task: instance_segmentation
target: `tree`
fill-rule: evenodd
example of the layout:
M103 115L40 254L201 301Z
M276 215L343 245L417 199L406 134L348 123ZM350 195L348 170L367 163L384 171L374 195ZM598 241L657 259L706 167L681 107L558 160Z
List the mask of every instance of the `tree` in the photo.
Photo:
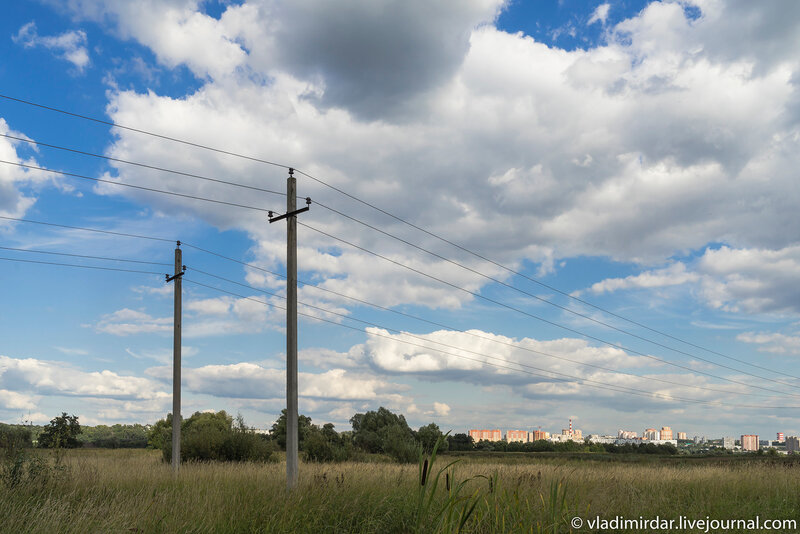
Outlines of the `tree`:
M283 409L279 418L272 426L270 433L271 437L275 440L280 448L285 450L286 446L286 422L287 418L286 409ZM309 432L312 419L304 415L300 414L298 416L298 445L299 449L302 449L304 441Z
M408 425L403 415L398 415L381 406L377 411L370 411L363 414L355 414L350 420L353 427L353 438L355 446L367 452L375 453L395 451L402 447L409 442L415 441L415 435Z
M469 451L474 449L474 439L470 436L464 433L458 433L451 436L448 436L447 440L449 445L449 450L454 451Z
M62 411L62 415L54 418L44 428L38 439L38 443L39 447L48 448L76 448L82 446L77 437L82 431L76 415L69 415Z
M428 425L419 428L416 435L418 440L426 452L431 452L434 446L438 440L444 437L444 435L436 424L432 422ZM449 447L449 440L443 440L439 447L439 452L447 451Z

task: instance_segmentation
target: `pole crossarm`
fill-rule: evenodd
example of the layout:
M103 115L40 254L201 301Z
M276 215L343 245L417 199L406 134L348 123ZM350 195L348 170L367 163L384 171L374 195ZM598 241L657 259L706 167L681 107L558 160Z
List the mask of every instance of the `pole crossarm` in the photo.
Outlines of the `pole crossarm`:
M273 212L268 210L269 223L273 223L289 217L291 217L310 210L311 201L312 202L310 197L306 197L306 202L307 206L303 208L299 209L280 215L273 217Z
M174 276L165 275L166 279L166 283L168 283L178 278L183 276L185 273L187 268L184 264L182 267L182 271L177 274L173 275Z

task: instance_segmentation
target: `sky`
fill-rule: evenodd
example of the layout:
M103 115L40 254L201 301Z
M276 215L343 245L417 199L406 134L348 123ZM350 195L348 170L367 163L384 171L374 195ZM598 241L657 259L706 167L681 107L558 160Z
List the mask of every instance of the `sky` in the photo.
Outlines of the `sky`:
M800 4L792 0L764 4L747 0L617 1L539 0L293 0L23 0L8 7L0 24L0 411L0 421L45 423L63 411L78 415L82 424L153 423L171 410L173 284L167 284L177 239L183 243L183 416L207 409L241 413L250 426L269 428L285 405L285 222L269 224L267 211L285 212L287 167L297 168L297 195L312 198L310 210L298 216L300 412L348 431L351 415L383 406L405 415L413 428L435 422L445 431L491 428L561 431L571 417L584 434L667 427L695 436L800 434L800 228L796 207L800 200Z

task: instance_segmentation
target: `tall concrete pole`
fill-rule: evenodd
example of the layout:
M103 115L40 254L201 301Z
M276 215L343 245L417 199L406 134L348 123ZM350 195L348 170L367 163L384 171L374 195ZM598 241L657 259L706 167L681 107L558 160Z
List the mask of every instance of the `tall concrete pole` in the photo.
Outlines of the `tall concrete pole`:
M297 485L298 475L298 364L297 349L298 345L297 324L297 228L296 215L288 215L287 220L287 312L286 320L287 336L286 364L287 396L287 420L286 427L287 431L286 446L287 472L287 488L291 490ZM293 169L289 169L289 175L287 181L287 215L296 211L296 180L293 174Z
M181 308L182 280L182 252L180 248L180 241L178 241L175 253L174 275L172 279L174 283L174 325L173 348L173 396L172 419L172 466L175 473L179 472L181 456L180 452L181 414L181 318L182 312Z

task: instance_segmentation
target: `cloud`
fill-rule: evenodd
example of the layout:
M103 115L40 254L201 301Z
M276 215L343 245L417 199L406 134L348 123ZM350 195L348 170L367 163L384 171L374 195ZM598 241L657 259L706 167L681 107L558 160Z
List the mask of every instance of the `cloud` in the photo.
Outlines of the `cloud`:
M146 333L162 333L171 332L173 328L173 317L155 318L144 312L125 308L109 314L103 315L94 327L96 331L110 334L118 336L125 336Z
M649 289L680 285L692 282L696 282L701 277L696 273L687 271L685 264L680 262L676 262L665 268L643 272L637 275L634 275L623 278L612 278L603 280L592 285L587 291L597 295L625 289L637 289L642 288Z
M151 359L163 364L172 363L174 354L172 349L159 349L135 351L126 347L125 352L134 358L139 359ZM181 358L188 358L197 355L199 351L194 347L182 345L181 348Z
M758 345L758 351L767 353L796 355L800 354L800 337L787 335L779 333L762 332L758 333L754 332L745 332L737 335L736 340Z
M519 368L517 364L526 364L555 371L581 374L580 366L582 362L609 367L634 368L646 365L642 358L630 356L620 349L609 347L592 347L585 340L568 338L544 341L528 338L518 339L473 329L466 332L441 330L425 334L392 334L382 329L370 327L365 330L371 335L362 349L370 365L385 372L417 374L421 376L436 375L443 379L450 378L485 383L513 381L548 380L545 376L538 378L516 372ZM543 371L532 370L538 375Z
M285 373L283 369L266 368L254 363L243 362L229 365L209 365L197 368L185 368L182 376L188 390L218 397L253 399L272 399L285 397ZM352 372L342 369L331 369L323 373L300 372L298 376L300 396L308 399L343 401L388 399L396 401L402 398L398 393L406 388L397 384L393 384L377 377ZM147 370L150 376L168 380L171 376L171 369L167 367L158 367Z
M0 215L17 218L21 217L36 203L36 197L30 194L29 185L38 186L55 181L54 175L44 173L40 171L25 169L18 166L0 163ZM19 147L28 147L25 143L0 136L0 159L16 164L38 165L35 159L21 157ZM4 119L0 117L0 133L26 139L30 139L25 134L12 130ZM6 221L0 221L0 225L10 224Z
M244 298L221 297L201 299L187 299L183 306L182 335L187 338L194 338L225 335L236 333L258 333L267 328L279 328L283 317L282 312L265 305L262 297ZM125 308L102 316L93 326L96 331L119 336L125 336L152 333L167 333L173 331L173 317L154 317L143 311Z
M90 62L87 46L87 37L85 32L81 30L70 31L54 36L38 36L35 22L29 22L21 27L17 34L12 36L12 40L26 48L43 47L53 51L56 56L69 62L81 73L86 69Z
M717 249L708 249L698 262L697 270L703 274L702 296L711 307L731 312L742 313L787 313L796 314L800 312L800 259L800 245L792 245L778 249L763 249L759 248L741 249L724 246Z
M592 49L566 52L473 21L492 16L489 2L451 16L469 36L469 45L442 81L424 81L391 97L406 105L421 99L422 116L408 113L397 119L389 109L378 121L334 91L352 84L365 85L359 74L342 67L323 82L300 57L293 60L248 46L244 63L269 83L238 74L207 80L198 91L181 99L129 92L113 93L108 111L115 121L136 126L146 116L149 129L211 145L220 144L215 132L226 131L225 148L270 158L278 154L298 167L375 204L394 207L402 217L513 267L527 261L551 265L558 258L587 255L660 266L676 253L720 241L736 247L784 247L792 240L783 230L798 200L792 172L800 164L793 127L788 121L798 92L791 79L796 65L787 59L756 75L748 75L747 62L705 54L701 44L712 37L713 23L691 21L677 4L654 4L619 26L609 42ZM300 269L324 279L324 286L388 306L410 303L455 310L473 298L301 226ZM109 152L115 157L166 165L180 158L187 170L220 177L235 172L238 181L252 185L283 184L283 172L122 133ZM302 222L476 292L486 280L313 206ZM282 265L285 246L281 233L265 227L257 214L100 187L102 194L125 194L160 211L196 216L222 229L245 229L254 241L256 263L274 270ZM267 42L299 21L282 19L285 13L313 5L244 4L230 7L220 19L229 35L260 35ZM497 278L507 274L398 223L354 206L351 214ZM145 186L169 184L173 189L236 202L251 201L238 191L164 175L119 168L120 179ZM299 192L340 206L337 195L301 178ZM323 29L332 41L352 38L333 23ZM280 200L265 194L258 205L274 207ZM706 12L727 9L717 4L706 6ZM366 32L358 39L380 41ZM698 47L686 49L689 37Z
M593 13L587 22L587 25L591 25L599 21L602 25L605 25L609 13L610 7L610 3L604 3L597 6Z
M21 410L36 410L39 398L41 397L22 394L18 392L5 389L0 389L0 410L6 411Z
M451 409L450 406L444 403L434 402L433 408L435 416L444 417L448 416Z
M56 346L55 349L64 354L71 355L87 356L90 352L84 349L74 348L68 348Z
M166 398L169 394L161 390L160 385L150 379L131 376L123 376L108 370L93 372L86 372L71 367L64 363L47 361L28 358L23 360L0 355L0 389L18 392L52 396L91 397L124 400L150 400Z

